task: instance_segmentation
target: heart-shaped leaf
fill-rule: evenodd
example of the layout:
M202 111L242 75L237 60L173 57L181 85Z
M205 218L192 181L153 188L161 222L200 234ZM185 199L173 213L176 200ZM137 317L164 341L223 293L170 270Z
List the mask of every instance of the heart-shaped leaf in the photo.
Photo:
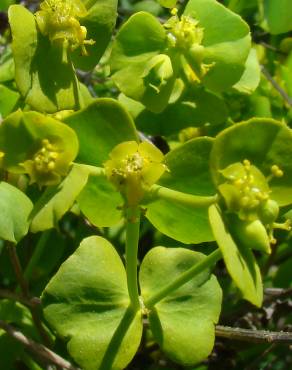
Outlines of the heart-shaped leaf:
M150 327L156 340L165 352L171 359L186 366L193 365L205 359L212 350L215 338L215 324L218 320L221 308L222 292L215 276L210 276L210 271L206 270L170 294L150 309L149 316ZM140 281L142 296L145 302L154 294L204 258L203 254L181 248L175 248L155 247L147 254L142 263L140 271Z
M33 207L33 205L29 198L22 192L18 189L11 185L5 182L0 182L0 238L11 242L15 243L19 242L21 238L27 234L29 227L29 215Z
M229 231L227 226L218 207L213 204L209 209L210 224L216 240L222 253L226 267L234 282L241 292L244 298L259 307L261 306L263 297L263 289L260 271L252 252L250 249L235 242Z
M94 236L83 240L80 246L68 260L66 260L44 290L42 297L45 317L56 333L67 341L67 349L76 362L85 370L121 370L125 368L136 352L140 342L142 330L141 311L135 312L129 306L129 301L125 269L120 258L112 245L103 238Z
M168 153L165 157L165 163L169 171L165 173L159 182L159 184L172 189L190 194L204 196L210 196L215 194L215 190L209 172L209 155L214 141L210 138L199 138L190 141ZM147 205L147 211L146 216L153 225L160 231L168 236L184 243L197 243L214 240L208 221L208 213L207 208L194 208L190 206L179 204L173 201L167 200L158 200Z
M116 145L124 141L138 140L134 124L132 118L126 111L121 104L113 99L104 98L97 99L87 107L80 111L67 117L64 122L74 129L78 137L80 148L77 160L84 164L96 166L102 166L107 159L110 152Z

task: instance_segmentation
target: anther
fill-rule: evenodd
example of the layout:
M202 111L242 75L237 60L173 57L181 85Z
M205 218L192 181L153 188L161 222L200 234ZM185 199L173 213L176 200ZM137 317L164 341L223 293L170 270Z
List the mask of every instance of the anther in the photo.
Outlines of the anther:
M280 166L274 165L271 168L271 172L273 176L278 177L278 178L283 176L284 172L278 167Z
M48 170L54 170L55 168L55 163L56 162L53 161L49 162L47 166Z
M171 8L171 15L176 16L178 12L178 9L177 8L173 8L172 10Z

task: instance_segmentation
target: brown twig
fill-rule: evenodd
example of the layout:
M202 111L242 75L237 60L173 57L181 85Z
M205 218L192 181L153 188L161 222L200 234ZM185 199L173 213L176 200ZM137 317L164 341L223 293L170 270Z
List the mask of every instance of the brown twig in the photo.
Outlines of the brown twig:
M42 345L35 342L13 327L0 319L0 328L4 330L12 337L19 342L21 342L28 350L44 360L50 364L53 364L62 369L77 370L72 364L55 353L46 347Z
M261 330L254 330L246 329L217 325L216 328L216 336L234 340L244 341L252 343L273 343L292 344L292 332L276 332Z
M23 296L26 300L30 300L30 296L29 292L28 283L24 277L21 265L18 256L16 252L16 246L12 243L7 243L7 247L9 256L18 282L21 288ZM43 341L47 346L51 346L52 342L45 329L39 316L38 307L34 306L29 306L33 321Z
M18 256L16 252L16 248L14 244L12 243L7 243L7 248L10 260L14 270L14 272L16 276L17 281L19 284L23 295L26 299L29 295L28 285L27 283L23 276L22 269Z
M271 50L279 54L283 55L287 55L288 54L271 45L263 41L262 40L259 44L270 50Z
M4 298L11 299L11 300L19 302L28 307L31 307L36 306L40 304L40 299L36 297L34 297L30 299L28 299L18 294L5 289L1 289L0 287L0 298Z
M264 294L268 297L280 298L284 298L292 296L292 288L286 288L288 289L280 288L267 288L264 290Z
M270 74L266 68L262 65L261 68L261 70L263 74L265 77L279 93L289 106L292 106L292 98L287 94L285 90L280 87L276 81Z

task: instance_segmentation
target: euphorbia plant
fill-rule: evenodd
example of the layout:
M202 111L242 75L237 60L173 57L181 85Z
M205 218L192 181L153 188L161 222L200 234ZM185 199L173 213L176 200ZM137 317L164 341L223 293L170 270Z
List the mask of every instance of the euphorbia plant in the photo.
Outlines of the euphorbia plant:
M13 318L20 311L34 329L26 334L60 350L59 339L66 343L69 357L84 370L122 370L129 365L141 345L156 343L167 358L183 367L195 366L205 360L214 348L215 330L222 308L222 298L230 293L225 282L223 292L219 283L226 270L234 284L233 293L260 308L263 302L263 281L260 268L267 255L274 257L277 243L277 230L290 231L290 221L281 219L292 203L292 132L287 122L264 117L233 122L232 117L239 112L229 111L232 98L252 93L260 82L260 71L256 52L251 48L250 27L239 15L215 0L192 0L175 9L176 1L160 0L160 4L168 8L160 19L145 11L135 13L121 25L102 61L92 74L98 79L107 78L110 65L112 82L105 82L109 98L94 98L89 94L97 86L85 79L98 62L110 40L116 14L117 1L89 0L44 0L34 14L20 4L9 7L15 82L2 90L16 89L17 105L6 107L0 127L0 164L1 168L0 199L0 238L6 246L22 293L10 293L0 305L1 320L16 324L26 333L25 321ZM31 299L27 283L35 284L39 276L43 277L35 289L41 300L42 313ZM31 370L37 368L20 349L17 355ZM156 146L145 133L161 134L162 146ZM37 240L27 263L21 252ZM73 227L68 216L69 211L79 223ZM11 299L20 299L20 303L10 310ZM9 272L3 284L12 285ZM64 250L64 240L75 248ZM79 81L77 75L81 76L90 89ZM46 246L52 251L45 258ZM151 233L145 244L144 235ZM6 71L5 78L14 79Z

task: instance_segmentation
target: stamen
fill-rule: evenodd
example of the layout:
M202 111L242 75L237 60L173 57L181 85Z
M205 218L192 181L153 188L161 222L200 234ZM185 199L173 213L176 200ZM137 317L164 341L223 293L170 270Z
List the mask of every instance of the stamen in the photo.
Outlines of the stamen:
M42 140L42 145L43 145L39 151L34 155L33 160L35 167L35 169L39 172L46 173L50 172L54 170L56 166L56 159L58 158L59 154L54 149L53 145L47 139L43 139L45 140Z

